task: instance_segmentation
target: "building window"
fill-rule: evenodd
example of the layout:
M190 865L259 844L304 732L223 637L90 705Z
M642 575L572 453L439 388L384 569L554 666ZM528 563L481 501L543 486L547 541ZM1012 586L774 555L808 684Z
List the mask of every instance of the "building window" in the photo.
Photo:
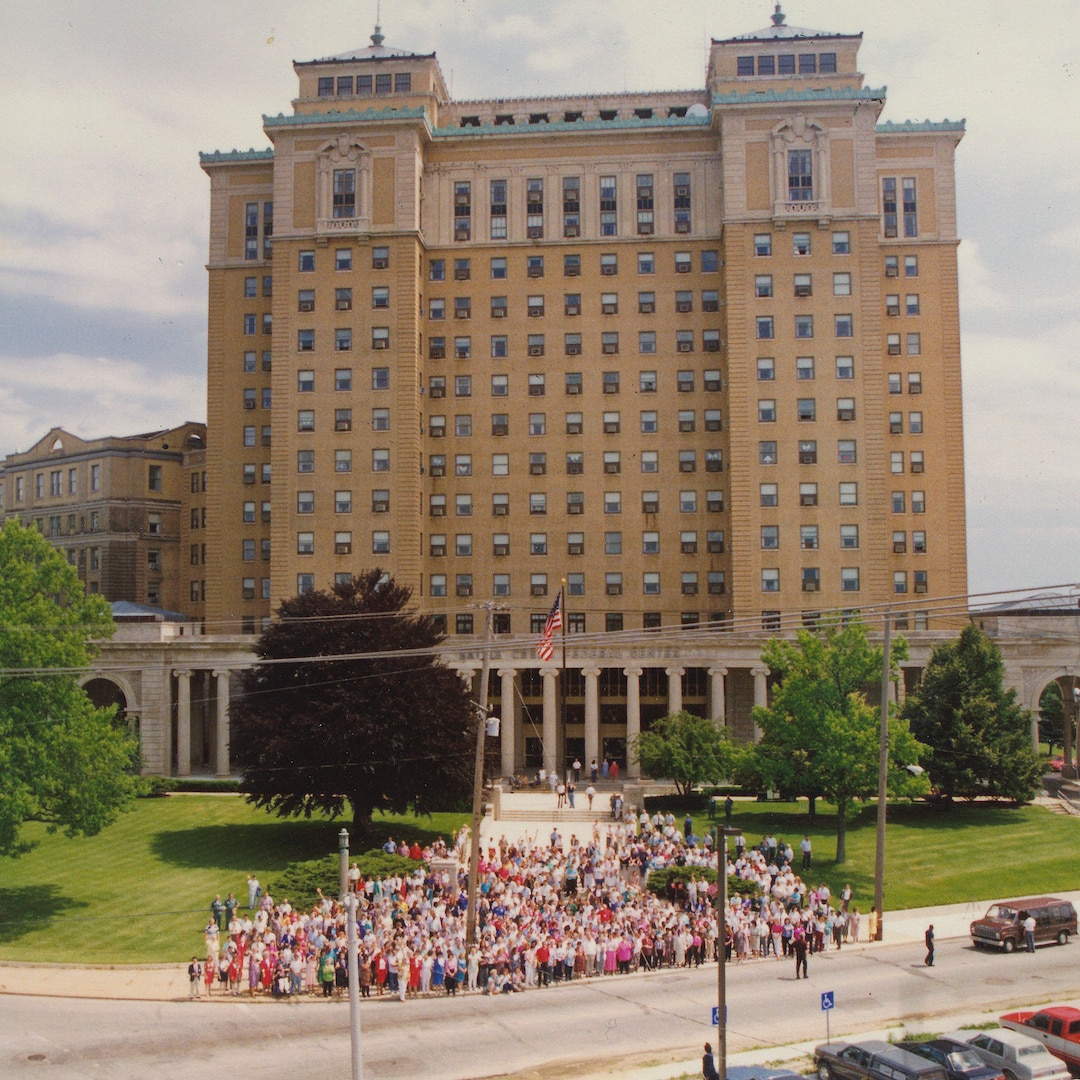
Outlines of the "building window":
M803 507L812 507L818 505L818 485L814 482L802 482L799 486L799 504Z
M844 506L855 506L858 502L857 482L841 482L839 485L839 505Z
M531 239L543 238L544 194L544 182L542 178L531 178L526 180L526 215L527 237Z
M797 315L795 318L795 337L801 339L806 339L813 338L814 334L813 327L813 315Z
M778 504L778 486L774 483L763 483L759 485L759 502L762 507L776 507Z
M859 548L859 538L858 525L851 524L840 526L840 548L846 550L854 550Z
M774 338L774 321L772 316L756 316L756 337L760 340L768 340Z
M600 176L599 181L600 213L600 236L613 236L617 234L617 203L616 180L615 176Z
M859 568L847 567L841 569L841 591L859 591L860 584L859 579Z
M761 591L765 593L772 593L780 591L780 573L778 568L763 568L761 572Z

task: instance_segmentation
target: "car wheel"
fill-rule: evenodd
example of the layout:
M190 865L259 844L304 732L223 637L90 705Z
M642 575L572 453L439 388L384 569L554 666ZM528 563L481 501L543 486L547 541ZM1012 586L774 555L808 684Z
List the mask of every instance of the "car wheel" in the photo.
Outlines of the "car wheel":
M1069 938L1069 934L1067 930L1059 930L1056 940L1058 945L1067 945Z
M1002 1071L1006 1080L1017 1080L1016 1074L1010 1070L1006 1069Z
M817 1073L819 1080L832 1080L832 1072L830 1066L824 1062L818 1065Z
M1006 938L1003 943L1003 951L1006 953L1010 953L1014 952L1017 943L1011 938ZM1015 1076L1010 1079L1015 1080Z

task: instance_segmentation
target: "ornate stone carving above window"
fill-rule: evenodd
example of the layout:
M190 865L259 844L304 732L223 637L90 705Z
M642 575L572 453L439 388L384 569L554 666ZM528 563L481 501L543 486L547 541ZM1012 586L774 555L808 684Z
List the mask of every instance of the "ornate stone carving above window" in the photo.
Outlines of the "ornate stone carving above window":
M771 130L771 175L775 217L804 216L827 216L830 208L830 194L828 188L829 166L829 147L828 132L822 124L800 113L780 123Z
M369 151L357 140L346 133L342 133L320 147L317 154L316 195L318 230L322 232L335 233L353 232L370 227L371 207L371 157Z

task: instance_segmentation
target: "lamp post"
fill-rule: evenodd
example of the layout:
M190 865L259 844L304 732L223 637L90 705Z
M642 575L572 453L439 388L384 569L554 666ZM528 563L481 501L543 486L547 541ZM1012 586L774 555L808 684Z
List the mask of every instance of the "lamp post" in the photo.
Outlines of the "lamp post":
M361 1034L360 1029L358 960L357 927L356 917L358 900L356 894L348 891L347 875L349 852L349 833L344 827L339 833L339 850L341 874L342 901L347 911L347 951L351 1057L351 1080L362 1080Z
M737 835L741 830L733 827L717 826L717 960L718 966L717 977L718 1023L716 1062L719 1080L727 1080L726 950L727 860L727 841L729 836Z
M888 739L889 693L891 677L891 640L892 618L891 607L886 607L883 640L883 661L881 687L881 705L879 739L879 756L876 823L874 903L877 914L876 940L883 940L885 854L889 748Z

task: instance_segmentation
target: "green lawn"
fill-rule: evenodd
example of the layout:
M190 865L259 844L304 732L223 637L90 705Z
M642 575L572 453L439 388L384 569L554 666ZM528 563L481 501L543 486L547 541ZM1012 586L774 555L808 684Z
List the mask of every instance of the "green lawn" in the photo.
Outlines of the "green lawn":
M943 809L920 803L889 805L886 841L885 907L892 910L1080 889L1080 866L1069 856L1080 838L1080 818L1051 813L1040 805L1016 809L982 804L959 804ZM813 885L824 881L834 893L849 881L857 904L864 913L872 903L876 828L876 805L866 806L847 832L847 862L842 866L835 865L835 817L830 806L819 804L816 821L810 822L807 803L756 803L736 801L732 824L743 829L748 845L757 844L767 832L790 842L799 861L798 842L807 831L813 844L813 869L807 876ZM703 830L709 823L699 817L697 824Z
M67 840L31 825L26 836L41 843L20 859L0 859L0 958L96 963L177 962L202 949L202 932L214 894L232 891L246 904L246 876L254 870L264 883L290 862L336 852L340 820L281 821L249 806L240 796L178 795L143 801L102 834L89 840ZM950 810L898 805L890 809L887 848L886 908L893 909L1080 889L1080 868L1070 856L1080 839L1080 820L1034 807L1015 809L959 805ZM865 912L873 901L874 807L868 807L848 831L848 863L835 867L835 822L825 806L811 825L805 804L737 802L733 821L753 845L768 831L797 847L802 834L809 831L815 848L811 883L827 882L834 892L850 881L859 907ZM424 841L441 833L447 840L467 816L446 813L427 819L376 816L376 834Z
M95 838L70 840L33 825L26 827L26 838L41 842L28 854L16 859L0 859L0 958L95 963L175 962L203 949L202 930L209 918L209 904L217 891L224 897L232 890L245 906L247 874L254 871L264 883L288 863L337 852L341 820L281 820L250 806L240 796L178 795L138 801L135 808ZM426 840L440 834L448 840L468 815L442 814L420 819L376 815L375 828L401 838Z

